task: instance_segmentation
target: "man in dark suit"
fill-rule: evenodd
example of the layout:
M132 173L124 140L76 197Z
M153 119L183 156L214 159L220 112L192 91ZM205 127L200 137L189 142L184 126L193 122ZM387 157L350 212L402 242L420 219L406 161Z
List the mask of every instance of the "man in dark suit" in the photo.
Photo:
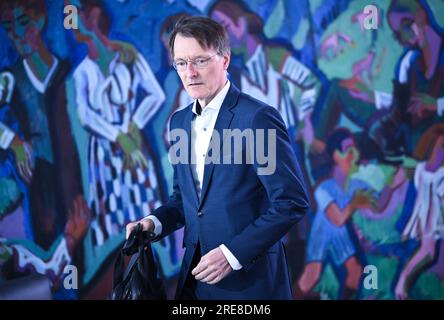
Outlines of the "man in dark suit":
M137 223L142 223L145 230L153 231L159 239L184 226L184 241L185 251L176 295L177 299L291 299L291 288L282 238L291 227L304 216L309 207L308 198L300 170L292 150L284 122L276 109L240 92L227 78L227 71L230 61L229 41L224 28L213 20L203 17L191 17L179 21L170 35L169 44L175 67L189 95L194 99L194 103L171 116L171 135L177 137L171 149L179 150L181 161L175 161L176 152L170 152L174 169L173 193L168 202L142 220L127 225L127 237ZM243 138L236 140L236 133L244 133ZM267 152L268 162L265 168L263 158ZM234 153L230 140L234 136Z

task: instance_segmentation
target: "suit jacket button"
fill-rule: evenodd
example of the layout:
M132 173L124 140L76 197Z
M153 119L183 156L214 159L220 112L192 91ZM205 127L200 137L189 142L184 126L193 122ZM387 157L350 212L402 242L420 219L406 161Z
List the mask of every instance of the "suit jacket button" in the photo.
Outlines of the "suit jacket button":
M199 217L203 215L204 214L200 211L199 210L198 215Z

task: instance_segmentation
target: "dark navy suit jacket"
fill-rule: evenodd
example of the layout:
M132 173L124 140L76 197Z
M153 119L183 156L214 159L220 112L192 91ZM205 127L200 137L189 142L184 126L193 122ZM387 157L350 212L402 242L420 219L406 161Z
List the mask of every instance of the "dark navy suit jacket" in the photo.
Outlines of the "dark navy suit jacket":
M185 251L176 296L180 296L186 277L191 271L190 265L198 243L200 243L201 256L224 243L244 268L232 272L220 282L209 287L211 299L291 299L291 287L282 238L291 227L306 214L309 207L308 197L302 175L291 147L285 124L277 110L241 92L232 84L218 114L214 130L218 131L222 140L224 129L254 130L261 129L276 129L276 168L274 173L269 175L258 175L258 168L262 167L256 160L248 165L245 157L242 164L234 164L234 158L224 164L221 146L221 164L211 163L205 165L203 184L200 199L195 189L190 165L181 163L174 165L173 192L167 204L156 209L152 214L156 216L162 224L162 232L159 239L184 226L184 241ZM191 138L191 123L194 115L191 106L175 113L172 118L170 129L184 129ZM242 152L245 156L246 143L243 143ZM188 152L190 147L188 140Z

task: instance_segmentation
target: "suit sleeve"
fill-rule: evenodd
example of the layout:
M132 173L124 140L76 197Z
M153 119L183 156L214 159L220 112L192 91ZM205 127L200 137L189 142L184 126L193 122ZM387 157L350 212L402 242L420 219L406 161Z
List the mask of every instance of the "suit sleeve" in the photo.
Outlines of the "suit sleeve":
M309 208L309 202L306 189L299 166L290 143L287 131L283 121L278 111L271 107L263 107L258 110L252 121L252 127L256 134L258 129L264 129L264 133L275 131L275 156L269 155L269 161L275 161L275 170L270 174L261 174L261 166L257 161L256 156L253 166L258 177L265 189L270 203L269 209L257 218L227 244L228 248L245 268L253 263L275 243L281 239L295 223L299 221L305 215ZM268 144L267 134L265 137L265 151L274 150ZM270 143L274 143L272 138Z

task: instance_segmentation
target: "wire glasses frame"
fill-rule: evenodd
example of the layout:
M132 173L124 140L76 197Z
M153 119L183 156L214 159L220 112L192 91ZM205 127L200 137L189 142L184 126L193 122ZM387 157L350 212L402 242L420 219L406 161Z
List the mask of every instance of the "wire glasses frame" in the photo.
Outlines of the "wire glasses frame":
M210 60L217 55L219 54L217 53L209 57L205 58L200 57L190 60L186 60L180 59L176 61L174 61L172 65L177 72L182 72L186 70L189 62L190 63L192 64L194 68L199 69L203 69L207 67L209 63Z

